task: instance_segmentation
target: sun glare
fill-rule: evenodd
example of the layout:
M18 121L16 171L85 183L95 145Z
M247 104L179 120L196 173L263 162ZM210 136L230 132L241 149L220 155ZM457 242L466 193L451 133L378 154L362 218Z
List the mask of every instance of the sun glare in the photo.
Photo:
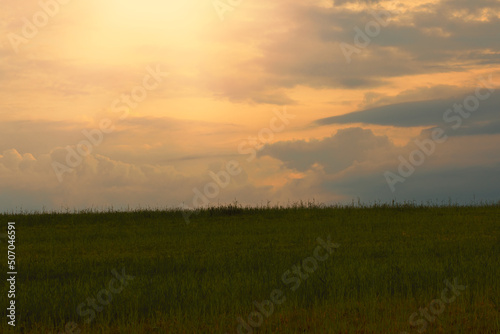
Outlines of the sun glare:
M150 0L146 1L132 0L121 1L117 0L111 0L106 4L111 15L106 15L113 23L120 22L128 27L131 24L139 24L145 27L170 29L185 28L192 29L198 26L200 22L199 18L208 7L208 1L204 0L163 1L157 0ZM102 8L102 3L98 5Z

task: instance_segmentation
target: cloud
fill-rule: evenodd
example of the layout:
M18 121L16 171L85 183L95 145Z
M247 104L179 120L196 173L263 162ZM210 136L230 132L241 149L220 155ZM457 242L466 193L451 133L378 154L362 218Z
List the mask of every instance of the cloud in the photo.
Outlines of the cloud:
M395 200L399 202L408 201L415 201L419 204L431 202L437 204L445 204L457 202L461 204L471 204L476 199L492 202L498 202L497 185L500 181L500 163L483 166L473 166L459 167L447 166L439 168L422 168L406 180L404 184L398 184L396 192L392 193L389 189L386 182L381 173L375 173L371 171L363 171L360 167L355 169L350 173L325 181L321 184L330 192L343 194L347 197L354 198L360 198L364 203L378 201L387 203Z
M398 184L396 193L392 193L383 174L387 171L397 172L400 162L399 157L408 159L411 152L420 149L413 140L403 147L396 147L386 136L375 136L372 131L358 128L348 128L321 140L297 141L280 142L266 146L261 152L261 156L269 156L281 162L283 169L302 173L302 177L290 180L280 191L293 192L293 188L303 198L332 198L345 203L358 196L365 202L380 201L384 202L409 200L438 202L450 199L464 203L470 203L474 197L490 201L498 200L498 192L496 188L499 179L500 159L495 153L500 142L500 134L471 137L450 137L445 143L439 144L435 143L434 152L425 158L424 163L416 168L415 172L402 183ZM429 133L425 130L416 138L421 142L429 137Z
M442 125L449 128L445 123L444 115L447 110L454 107L455 104L463 104L465 99L470 95L463 96L445 99L401 103L383 106L360 111L352 112L347 114L320 119L314 122L317 125L342 124L349 124L358 123L389 126L406 127L437 126ZM480 102L479 109L472 114L466 121L469 127L471 127L482 122L491 122L493 124L500 119L500 114L497 109L500 104L500 92L495 92L487 99ZM479 126L484 128L484 124Z
M271 29L265 33L257 29L243 37L250 43L257 43L266 36L261 48L261 56L249 62L253 68L263 68L265 73L260 82L267 87L292 87L300 85L317 88L343 88L348 89L373 88L386 86L390 78L405 76L463 71L463 66L469 66L500 63L500 46L491 44L491 40L496 40L500 25L499 15L500 7L498 2L480 1L474 9L471 2L459 2L456 7L452 2L422 2L421 6L402 5L398 9L399 13L393 13L392 19L387 27L382 27L379 35L371 39L370 45L362 49L360 55L353 55L352 65L348 65L338 43L347 43L354 45L355 27L363 29L368 22L374 21L371 10L379 10L390 2L384 1L337 1L332 7L287 3L286 15L293 17L293 23L289 23L287 29ZM487 17L482 21L472 21L456 17L461 10L472 15L483 13ZM352 3L359 4L358 8L344 6ZM283 22L277 22L278 27Z
M89 154L73 170L63 173L63 182L58 181L53 166L53 162L64 163L67 153L65 149L59 148L37 157L27 153L22 155L14 149L4 151L0 156L0 182L2 186L0 197L6 199L0 207L0 211L17 208L28 210L40 210L44 207L49 210L59 210L62 206L73 209L96 208L105 209L110 207L121 208L145 206L164 208L169 207L179 207L182 202L193 207L194 187L203 191L205 184L214 181L209 177L207 165L202 173L190 174L167 165L128 163L111 159L100 154ZM227 188L221 190L219 196L210 202L214 206L217 202L228 203L236 199L244 203L253 203L263 198L270 198L270 187L255 186L245 180L244 174L242 177L235 177Z
M0 151L16 148L18 152L29 152L36 155L43 154L59 147L63 148L69 145L76 145L82 141L88 140L82 131L90 132L99 128L98 124L101 119L108 118L113 120L112 126L116 129L111 133L104 134L102 143L91 148L96 153L106 155L115 159L134 163L147 161L151 163L166 160L179 159L186 156L217 156L228 154L228 150L213 144L212 140L221 141L229 136L241 134L242 126L226 122L213 122L186 120L167 117L137 116L132 115L123 120L117 119L120 114L102 113L94 120L81 121L21 120L3 121L0 125ZM233 147L237 147L236 140Z
M238 200L256 203L266 199L283 201L304 198L350 201L350 197L392 198L382 173L397 168L398 157L416 148L411 135L424 128L417 138L428 138L434 127L446 127L449 139L401 189L402 198L435 194L446 196L449 188L463 196L483 185L486 198L494 191L484 178L497 171L500 95L496 93L454 131L443 120L443 114L475 90L468 78L499 71L500 43L496 43L500 26L500 2L491 0L417 0L413 1L365 0L310 1L288 0L244 2L221 23L210 1L195 0L172 5L161 2L148 3L92 0L69 4L16 55L6 37L0 45L0 175L2 208L51 206L87 207L93 205L176 204L192 200L193 189L209 182L208 170L220 170L229 159L246 159L236 155L239 142L269 124L269 105L293 105L297 121L281 135L288 140L267 144L253 164L246 165L241 177L221 193L221 200ZM50 163L66 159L66 148L87 139L81 131L96 129L96 123L108 114L112 102L141 84L147 65L158 64L172 75L126 119L115 123L115 128L60 185ZM374 20L372 10L392 10L390 21L348 64L339 43L353 44L357 29ZM32 17L40 8L36 1L27 4L6 0L0 16L0 35L21 31L24 17ZM438 184L444 187L438 191L432 188ZM196 11L186 7L196 3ZM340 130L329 136L330 129Z
M314 139L309 141L301 140L296 141L280 142L270 145L266 145L259 154L259 156L269 156L281 160L286 168L293 169L302 172L306 171L311 168L316 164L322 165L327 173L336 173L350 166L356 161L363 161L379 155L381 151L394 149L393 145L386 136L375 136L372 131L359 128L340 129L335 135L320 140Z
M296 87L360 89L384 87L389 84L391 78L417 74L463 71L463 66L476 66L500 63L500 46L490 42L496 40L500 25L499 15L500 7L497 1L417 1L396 6L389 1L336 1L333 6L327 6L322 2L282 1L237 7L238 20L230 20L226 30L215 24L201 21L204 31L200 33L204 40L188 46L172 41L166 44L142 42L126 49L130 57L138 57L133 70L128 63L107 60L99 62L92 57L119 55L121 48L103 50L99 55L87 55L88 60L73 61L65 49L65 57L53 58L50 53L36 57L29 53L6 56L0 66L1 80L6 80L18 90L29 81L31 86L42 87L52 96L81 97L98 94L115 94L133 87L141 70L154 59L172 70L174 79L162 88L161 94L190 96L199 95L225 99L237 103L262 104L296 104L300 102L286 90ZM341 42L353 44L355 35L354 27L364 28L367 23L374 20L370 10L381 10L386 8L400 12L392 14L392 20L354 60L355 64L348 66L339 46ZM57 53L50 41L64 45L69 44L78 50L88 43L97 43L100 39L77 35L80 39L68 40L68 36L59 34L62 29L46 31L46 36L40 39L41 49ZM71 27L73 34L78 27L89 33L100 23L98 15L90 20L82 20L75 8L66 8L53 24ZM10 1L7 7L12 21L19 23L22 17L40 9L35 5L23 10ZM121 43L122 36L115 30L112 35L102 35ZM79 5L87 11L100 4ZM481 15L482 20L470 20ZM87 47L105 47L91 44ZM23 77L17 76L22 69ZM5 33L11 28L3 27Z

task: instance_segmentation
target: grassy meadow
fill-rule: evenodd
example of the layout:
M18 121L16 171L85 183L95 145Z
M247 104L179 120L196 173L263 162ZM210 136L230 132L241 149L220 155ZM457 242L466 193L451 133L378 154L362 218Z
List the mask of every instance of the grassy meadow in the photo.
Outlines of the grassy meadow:
M5 234L8 221L16 221L16 239L17 281L16 298L17 326L12 330L5 316L0 327L2 333L340 333L500 333L500 205L452 206L386 205L329 207L307 204L288 207L245 208L235 205L205 209L190 217L187 225L180 210L141 210L126 212L33 213L0 215ZM327 259L314 262L320 238L325 241L329 238L339 246L332 251L322 247L319 254ZM2 269L7 273L7 239L1 239L0 248L4 257ZM268 316L258 317L255 302L267 306ZM455 278L461 287L455 295L445 282L453 283ZM7 307L8 284L3 284L2 307ZM272 302L275 290L281 291L280 304ZM302 273L294 274L293 266L302 267Z

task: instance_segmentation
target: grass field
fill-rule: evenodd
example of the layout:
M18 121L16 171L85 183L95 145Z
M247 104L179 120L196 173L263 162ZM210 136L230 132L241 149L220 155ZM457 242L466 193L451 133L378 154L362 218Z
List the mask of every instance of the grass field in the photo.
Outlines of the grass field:
M16 308L17 317L14 331L3 316L0 332L40 333L371 333L500 333L500 205L438 207L407 205L323 208L305 205L286 208L245 208L231 206L207 209L191 217L188 225L179 211L90 212L0 215L4 234L9 221L16 221L16 255L17 267ZM2 238L0 246L4 259L2 269L7 273L7 242ZM8 307L6 283L2 292L2 307Z

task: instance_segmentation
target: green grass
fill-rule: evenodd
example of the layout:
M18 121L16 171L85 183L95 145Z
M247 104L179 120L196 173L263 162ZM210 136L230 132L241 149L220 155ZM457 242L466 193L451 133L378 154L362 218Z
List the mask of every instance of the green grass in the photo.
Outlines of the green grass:
M255 308L252 301L268 300L273 289L281 289L287 298L253 333L417 333L418 327L409 326L409 316L439 297L446 286L443 280L456 278L467 287L426 329L426 333L500 333L500 205L459 206L375 205L367 207L346 207L326 208L309 204L290 207L243 208L237 205L205 209L190 217L190 224L186 224L180 211L103 212L7 214L0 215L3 227L10 221L16 221L17 293L17 325L14 332L30 333L63 333L66 322L73 321L85 333L236 333L237 317L246 318ZM313 254L318 237L325 239L329 236L340 245L294 292L282 282L282 274ZM77 306L107 287L115 269L121 271L136 277L87 325L76 310ZM6 272L7 243L3 239L0 246L4 259L2 269ZM0 332L13 332L4 315ZM2 307L7 307L7 284L2 292Z

